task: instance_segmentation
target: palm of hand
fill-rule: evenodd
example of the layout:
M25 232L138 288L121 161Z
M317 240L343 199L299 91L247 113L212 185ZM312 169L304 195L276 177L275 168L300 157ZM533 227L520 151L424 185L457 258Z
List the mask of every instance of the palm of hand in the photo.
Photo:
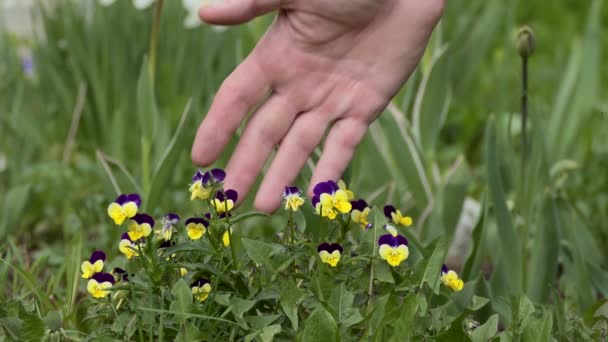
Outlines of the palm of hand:
M246 60L225 80L197 134L192 154L194 162L204 165L212 163L218 156L247 113L263 101L249 121L227 167L226 187L232 188L243 194L248 192L276 145L280 145L261 185L255 203L257 208L264 211L273 211L280 204L283 186L291 184L315 148L320 144L328 127L333 125L325 140L323 152L314 172L310 188L318 182L340 177L371 122L376 118L414 69L422 53L431 31L440 16L442 1L414 0L306 0L302 1L254 0L233 0L228 4L201 10L202 18L213 23L238 23L282 6L274 23ZM243 6L243 2L249 2L251 6Z

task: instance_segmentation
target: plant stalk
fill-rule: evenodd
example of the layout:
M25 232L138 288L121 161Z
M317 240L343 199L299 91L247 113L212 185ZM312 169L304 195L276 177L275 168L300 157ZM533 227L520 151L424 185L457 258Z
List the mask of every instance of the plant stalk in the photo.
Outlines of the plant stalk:
M157 56L157 52L158 38L159 33L162 10L164 0L157 0L156 3L154 19L150 36L149 51L149 59L148 63L150 78L152 80L152 84L154 84L155 76L155 72Z

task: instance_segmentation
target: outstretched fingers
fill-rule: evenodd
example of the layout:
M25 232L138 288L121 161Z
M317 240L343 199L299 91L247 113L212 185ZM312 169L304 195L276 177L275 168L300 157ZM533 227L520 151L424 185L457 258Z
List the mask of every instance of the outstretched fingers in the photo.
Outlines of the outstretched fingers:
M302 168L313 151L321 141L328 123L327 115L318 111L311 111L299 115L296 119L281 143L278 151L258 191L254 204L257 209L266 212L271 212L277 209L282 200L282 193L285 186L293 183Z
M198 129L192 149L191 157L195 164L205 166L212 164L219 156L244 118L263 98L270 88L270 81L251 55L241 63L223 83L214 99L209 111Z

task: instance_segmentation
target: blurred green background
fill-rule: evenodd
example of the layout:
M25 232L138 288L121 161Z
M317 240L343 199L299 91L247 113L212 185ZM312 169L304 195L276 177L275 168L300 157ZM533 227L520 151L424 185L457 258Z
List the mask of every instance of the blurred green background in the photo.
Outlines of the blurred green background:
M608 65L601 61L607 41L608 8L599 0L574 1L450 0L419 67L383 115L372 126L345 177L358 196L369 199L379 207L390 201L415 218L415 231L425 243L444 235L453 242L450 263L456 266L478 294L493 298L492 306L503 318L511 316L507 296L524 291L534 302L563 307L581 315L602 304L608 289L608 252L608 148L605 142L608 129L608 97L603 87ZM160 29L154 86L145 73L154 6L139 11L127 0L104 6L95 1L56 0L31 5L32 31L16 34L9 6L1 6L0 57L0 258L0 302L39 294L52 298L47 310L59 310L71 326L79 326L77 278L80 259L95 247L116 255L119 233L106 217L106 206L116 195L115 186L123 192L143 192L147 211L158 217L168 211L195 213L186 190L195 168L189 160L190 147L197 127L222 81L253 47L273 19L270 15L222 32L205 25L191 29L183 27L187 12L180 1L165 1ZM536 32L536 51L529 61L529 110L527 162L522 166L520 99L521 87L521 60L514 45L517 29L526 23ZM271 235L281 227L282 216L250 222L242 228L242 235ZM306 187L312 169L304 169L298 185ZM216 166L224 166L230 154L227 150ZM30 57L33 68L23 68Z

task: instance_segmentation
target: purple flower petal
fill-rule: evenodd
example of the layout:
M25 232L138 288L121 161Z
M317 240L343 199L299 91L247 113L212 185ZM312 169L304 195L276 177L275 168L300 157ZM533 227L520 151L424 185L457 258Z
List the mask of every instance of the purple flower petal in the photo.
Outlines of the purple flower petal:
M213 169L209 172L211 176L216 183L222 183L224 180L226 176L226 174L224 170L217 168L215 169Z
M203 177L203 173L199 170L193 175L192 180L192 182L196 182L200 180L202 181Z
M441 273L444 274L449 272L449 271L448 267L444 264L443 263Z
M167 220L173 224L177 224L178 223L180 218L177 214L173 213L169 213L165 216Z
M290 195L300 195L301 193L300 189L298 187L292 186L285 186L285 191L284 189L283 197L286 197Z
M198 224L202 224L206 227L208 226L208 222L202 218L196 217L191 217L186 220L185 223L186 226L190 224L191 223Z
M373 224L372 223L368 223L365 228L366 231L372 228L373 226Z
M378 245L380 246L385 244L390 246L392 247L396 247L398 246L397 241L397 239L390 234L385 234L380 237L378 241Z
M397 242L397 246L402 245L408 246L408 241L405 237L401 235L397 235L395 238Z
M126 232L122 234L121 239L122 240L127 240L131 242L132 242L132 241L129 236L127 232Z
M396 208L394 206L390 205L386 205L384 208L384 213L387 218L392 219L392 213L396 212Z
M200 278L198 279L192 283L191 287L202 287L204 285L209 283L209 280L208 280L204 278Z
M311 200L312 202L313 207L316 207L317 203L319 203L320 200L319 197L320 196L314 195Z
M319 183L314 187L313 191L314 195L319 196L324 193L331 194L335 193L339 188L336 182L329 180L328 181Z
M90 259L88 260L92 263L96 262L98 260L106 261L106 256L104 252L102 251L94 251L91 255Z
M120 205L122 205L127 202L127 195L123 194L121 194L116 198L114 202Z
M123 269L118 267L115 267L112 272L113 272L116 277L121 281L128 282L129 280L129 276L127 272Z
M352 209L352 210L356 210L363 211L368 205L366 201L362 199L358 199L360 200L351 201Z
M210 184L211 176L209 172L210 171L206 171L202 176L201 180L204 185L208 185Z
M97 273L93 275L92 279L95 279L98 283L109 282L113 284L115 283L115 279L114 276L108 273Z
M324 250L329 252L330 246L330 244L325 242L323 243L322 243L318 246L317 251L320 252Z
M228 189L230 190L225 191L226 197L236 203L238 198L238 192L232 189Z
M343 250L342 246L336 243L334 243L329 246L330 250L328 251L331 253L337 250L342 254Z
M207 214L202 215L209 220L211 220L211 214L209 213L205 213Z
M141 198L138 194L134 193L135 194L130 194L126 195L126 202L134 202L137 206L138 208L141 204Z
M168 248L175 245L175 241L163 241L159 246L158 248L161 249Z
M132 219L136 222L141 225L142 224L147 223L152 227L154 226L155 222L153 218L150 215L146 214L136 214Z

